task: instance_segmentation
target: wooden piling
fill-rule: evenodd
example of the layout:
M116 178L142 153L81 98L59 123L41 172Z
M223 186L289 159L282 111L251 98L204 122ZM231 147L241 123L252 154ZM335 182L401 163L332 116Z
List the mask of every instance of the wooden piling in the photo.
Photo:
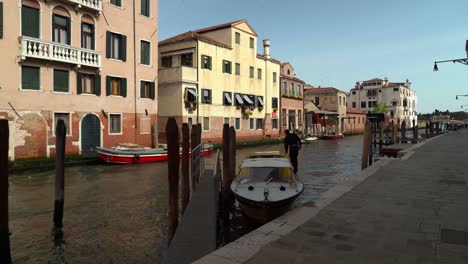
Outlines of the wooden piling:
M11 264L10 244L9 237L9 226L8 224L9 220L8 197L9 182L8 181L8 162L9 140L9 127L8 120L2 119L0 122L0 263Z
M425 133L425 137L428 138L429 136L429 124L426 120Z
M178 133L179 133L177 125L175 118L169 118L166 127L166 136L168 159L168 172L169 194L169 224L168 241L170 242L174 235L177 228L178 222L178 203L179 181L179 137Z
M190 143L189 132L189 128L187 123L183 123L182 128L182 181L181 185L182 191L181 190L182 200L182 214L184 214L186 208L189 202L190 198L190 182L189 167L190 163L189 159Z
M236 173L236 134L235 129L232 125L230 128L230 159L231 159L230 163L231 169L229 181L229 186L235 177Z
M436 128L436 134L439 135L440 133L440 122L436 122L435 124Z
M370 153L371 147L372 129L372 125L370 121L368 120L366 120L364 132L363 141L363 147L361 163L361 169L363 170L368 167L368 158Z
M230 141L231 141L229 124L224 124L223 127L223 176L222 180L223 190L223 197L224 197L228 194L229 190L228 182L231 177L230 175L231 173L231 164L230 166L231 158L231 153L230 148L231 144Z
M198 131L197 133L198 128L199 127L195 124L192 125L191 134L191 148L192 158L194 154L194 151L193 151L197 145ZM193 174L193 167L194 165L192 163L192 169L191 182L191 186L192 194L195 190L196 186L196 175Z
M55 165L56 169L55 186L55 196L54 211L53 220L54 224L53 233L56 238L62 237L63 235L62 229L63 225L63 219L64 197L64 166L65 154L66 132L66 127L64 121L60 119L57 124L56 129L56 142Z
M432 121L429 122L429 127L430 137L433 137L434 135L434 125Z
M398 128L397 124L392 121L392 144L396 144L398 143L397 132L398 132Z
M384 143L384 123L382 120L380 123L380 138L379 143L381 148Z
M153 148L157 148L159 143L158 140L158 129L157 124L153 124L151 128L152 128L152 144Z
M406 122L404 119L401 124L401 142L405 142L406 144Z

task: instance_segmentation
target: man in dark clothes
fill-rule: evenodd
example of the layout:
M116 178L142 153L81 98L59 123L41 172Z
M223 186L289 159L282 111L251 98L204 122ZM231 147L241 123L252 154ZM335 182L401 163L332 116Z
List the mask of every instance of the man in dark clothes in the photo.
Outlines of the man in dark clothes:
M298 168L298 164L297 157L299 153L299 149L301 149L301 143L300 139L296 134L292 133L291 134L289 130L285 130L286 136L284 140L285 152L288 153L288 147L289 149L289 153L290 161L293 166L294 170L294 173L297 173Z

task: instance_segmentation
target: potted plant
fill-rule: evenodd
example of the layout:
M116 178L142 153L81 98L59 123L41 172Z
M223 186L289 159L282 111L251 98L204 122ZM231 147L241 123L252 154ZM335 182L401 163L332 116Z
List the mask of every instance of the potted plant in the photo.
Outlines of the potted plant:
M263 107L258 107L258 111L262 111L263 109Z
M272 112L277 112L278 109L276 108L271 109L274 111Z

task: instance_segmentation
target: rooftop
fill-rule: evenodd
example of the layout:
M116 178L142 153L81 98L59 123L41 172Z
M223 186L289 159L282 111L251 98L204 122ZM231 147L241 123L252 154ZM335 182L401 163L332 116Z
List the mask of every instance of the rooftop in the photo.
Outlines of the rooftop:
M345 93L345 92L333 87L325 87L321 88L309 88L304 90L304 94L325 93L339 93L337 92Z
M366 113L357 109L351 107L347 107L346 109L346 113L355 114L361 114L365 115Z

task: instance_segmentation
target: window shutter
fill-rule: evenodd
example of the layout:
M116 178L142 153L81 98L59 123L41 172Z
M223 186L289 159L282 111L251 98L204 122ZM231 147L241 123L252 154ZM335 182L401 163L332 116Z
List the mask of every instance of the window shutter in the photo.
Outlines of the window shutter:
M110 96L111 92L110 94L111 84L111 78L110 76L106 76L106 96Z
M150 85L150 98L154 100L155 98L155 82L151 82Z
M77 72L77 94L81 94L82 92L82 74L81 72Z
M25 6L22 6L21 10L22 14L21 13L22 19L21 23L22 25L22 35L37 38L39 38L39 10Z
M80 34L81 38L81 47L84 47L84 32L83 34L84 30L84 24L82 21L81 26L81 36Z
M126 78L122 78L121 81L121 96L126 97L127 95L127 80Z
M0 2L0 39L3 38L3 2Z
M69 73L68 71L58 70L54 70L54 91L63 92L68 92L69 90Z
M67 36L67 44L70 45L71 43L71 19L69 18L66 19Z
M94 78L94 90L96 95L99 96L101 95L101 76L99 75L95 75Z
M120 53L121 51L121 55L120 57L122 61L126 61L127 44L127 39L125 35L121 35L121 38L122 42Z
M145 82L144 81L140 81L140 98L145 98L144 95Z
M91 30L92 37L91 40L92 41L91 43L91 47L94 51L95 47L95 25L92 25Z
M212 69L212 58L210 55L208 58L208 67L211 71Z
M110 58L111 56L111 44L112 46L111 39L111 32L107 31L106 34L106 58Z

